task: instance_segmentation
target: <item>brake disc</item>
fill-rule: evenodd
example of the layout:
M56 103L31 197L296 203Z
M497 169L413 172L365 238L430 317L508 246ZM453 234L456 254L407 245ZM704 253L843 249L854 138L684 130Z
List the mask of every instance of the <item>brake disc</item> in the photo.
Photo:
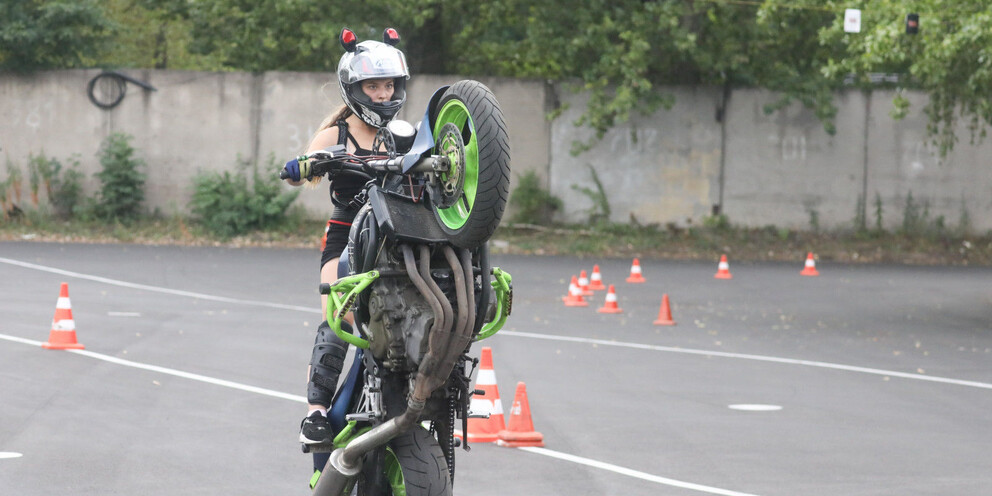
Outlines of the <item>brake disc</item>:
M447 171L436 171L428 184L432 201L437 208L448 208L456 204L462 196L465 178L466 160L465 147L461 131L454 123L447 123L440 129L435 145L435 153L448 158L449 166Z
M373 155L383 155L387 156L391 159L396 157L397 151L395 140L393 134L385 127L381 127L376 134L373 141L372 149Z

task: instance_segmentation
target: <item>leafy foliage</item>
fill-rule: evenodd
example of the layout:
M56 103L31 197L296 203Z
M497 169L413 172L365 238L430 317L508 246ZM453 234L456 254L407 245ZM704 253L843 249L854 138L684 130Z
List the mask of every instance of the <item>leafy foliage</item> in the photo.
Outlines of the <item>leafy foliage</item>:
M60 162L55 161L55 169L49 184L49 201L54 208L57 216L64 218L70 218L75 215L83 197L82 182L84 175L79 169L79 160L72 157L69 162L69 167L63 167Z
M114 27L97 0L17 0L0 2L0 59L0 68L22 71L52 68L75 67L84 67L91 64L94 56L110 38Z
M194 179L194 190L189 206L195 218L209 231L219 236L227 238L254 230L272 228L279 224L284 218L288 207L298 197L299 191L287 192L282 191L281 183L274 174L261 174L255 169L250 184L248 178L248 170L250 166L247 161L242 161L236 172L201 172ZM269 158L269 166L262 170L273 170L277 168L274 156Z
M587 210L589 218L589 224L597 224L609 222L611 214L611 209L608 198L602 183L594 167L590 164L585 164L590 172L591 178L596 188L595 190L585 186L580 186L576 184L572 184L572 189L576 190L589 198L592 203L591 207Z
M864 0L855 3L863 12L862 33L843 32L843 11L852 4L839 0L793 0L789 2L710 0L513 0L370 0L361 4L339 0L26 0L0 4L0 66L10 68L78 67L89 64L207 70L248 70L333 71L342 50L336 38L342 26L350 27L363 39L378 39L386 25L399 29L412 72L538 78L572 82L591 96L578 124L589 126L600 136L635 112L649 113L672 102L672 96L660 89L663 85L700 84L733 87L762 87L778 92L783 97L765 110L770 112L796 101L814 110L828 132L835 132L833 94L849 80L869 88L872 73L899 74L899 87L924 90L931 97L924 110L943 154L957 141L958 120L963 118L973 140L983 138L992 120L992 35L992 3L918 0L911 5L889 0ZM903 22L910 10L920 14L920 34L906 35ZM905 115L909 110L909 100L897 93L892 115ZM103 45L112 32L114 44Z
M524 223L541 225L550 223L554 212L562 207L562 201L540 185L541 181L535 171L531 170L519 176L518 184L514 189L509 200L510 205L516 210L510 222L519 223Z
M957 140L956 129L959 117L966 119L972 140L984 138L987 126L992 125L992 99L989 92L992 81L992 4L985 2L955 2L943 0L921 0L914 2L912 11L903 4L882 0L868 0L863 3L862 34L844 33L840 19L820 32L820 41L840 46L822 70L825 76L834 78L853 73L863 84L871 73L894 73L900 75L901 85L926 91L930 98L924 109L929 118L929 131L934 136L942 154L951 149ZM911 11L919 14L919 35L905 35L904 19ZM897 94L894 115L905 115L908 110L908 102ZM830 5L841 8L842 2L831 0Z
M144 161L136 157L134 148L130 144L130 136L120 133L113 133L106 138L101 145L98 155L102 168L96 175L102 184L93 213L98 217L107 220L127 222L134 220L141 215L141 204L144 200L144 186L146 175L139 170L144 167Z

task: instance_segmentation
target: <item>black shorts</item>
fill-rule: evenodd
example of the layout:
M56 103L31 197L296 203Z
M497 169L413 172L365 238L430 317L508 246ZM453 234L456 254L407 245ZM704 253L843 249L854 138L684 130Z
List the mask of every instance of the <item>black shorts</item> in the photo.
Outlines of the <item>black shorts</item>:
M357 212L345 209L337 208L334 212L327 225L324 247L321 256L320 266L321 268L332 259L339 258L347 246L351 223L352 223Z

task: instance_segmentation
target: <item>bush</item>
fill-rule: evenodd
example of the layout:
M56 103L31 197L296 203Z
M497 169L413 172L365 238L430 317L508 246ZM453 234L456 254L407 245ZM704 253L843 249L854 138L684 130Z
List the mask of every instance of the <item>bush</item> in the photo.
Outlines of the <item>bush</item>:
M212 172L200 172L193 180L194 191L189 205L194 218L209 231L221 237L228 238L254 230L270 228L275 226L285 219L287 208L298 197L299 191L283 192L279 181L275 174L254 172L250 184L248 178L250 165L241 159L237 169L233 174L229 170L222 173ZM262 170L271 171L278 169L274 156L269 156L269 165Z
M541 187L540 180L535 171L531 170L522 175L518 175L519 181L510 198L510 205L516 209L511 221L515 223L528 223L542 225L550 222L555 211L562 207L562 201Z
M82 198L82 182L84 175L78 170L79 164L78 159L72 158L68 168L63 169L61 163L55 162L55 170L49 186L49 200L57 215L63 218L70 218L74 216Z
M135 151L130 144L130 136L119 133L113 133L104 140L98 155L103 170L95 175L101 181L102 185L94 212L97 217L109 221L119 221L126 222L134 220L141 216L140 206L144 199L144 186L146 175L139 170L144 166L144 162L135 156Z

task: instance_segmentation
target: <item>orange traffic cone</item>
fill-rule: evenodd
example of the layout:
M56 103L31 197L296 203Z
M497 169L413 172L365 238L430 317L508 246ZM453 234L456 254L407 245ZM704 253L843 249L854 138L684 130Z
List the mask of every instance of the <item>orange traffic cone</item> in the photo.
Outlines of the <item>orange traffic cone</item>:
M475 414L488 414L490 418L467 418L467 439L471 442L495 442L498 437L498 433L505 428L504 416L493 367L492 351L490 347L483 347L481 351L481 363L476 379L476 389L481 389L483 394L473 394L469 408Z
M814 256L812 252L808 252L807 259L806 258L804 269L800 273L801 275L806 276L818 276L819 274L815 266L815 261Z
M594 265L593 271L590 277L589 289L596 291L607 289L604 285L602 281L602 277L600 273L599 265Z
M562 298L565 306L579 306L584 307L589 305L584 299L578 285L577 278L573 275L569 286L568 295Z
M50 333L49 340L41 345L47 349L84 349L83 345L77 342L74 320L72 314L67 283L63 282L60 289L60 295L57 301L56 308Z
M581 270L578 280L578 286L582 295L585 296L593 296L594 294L590 287L589 279L585 270Z
M643 283L647 281L642 275L640 264L638 259L634 257L629 277L626 280L626 282L631 283Z
M725 254L721 256L720 261L718 265L718 271L714 277L720 279L732 279L732 275L729 270L729 265Z
M622 313L622 309L619 308L617 302L614 285L610 284L608 290L603 307L599 308L597 311L600 313Z
M654 321L654 325L659 325L672 326L677 324L672 319L671 309L670 308L669 297L667 294L663 294L662 302L657 319Z
M544 447L543 434L534 430L525 383L518 382L507 428L499 431L497 445L508 447Z

